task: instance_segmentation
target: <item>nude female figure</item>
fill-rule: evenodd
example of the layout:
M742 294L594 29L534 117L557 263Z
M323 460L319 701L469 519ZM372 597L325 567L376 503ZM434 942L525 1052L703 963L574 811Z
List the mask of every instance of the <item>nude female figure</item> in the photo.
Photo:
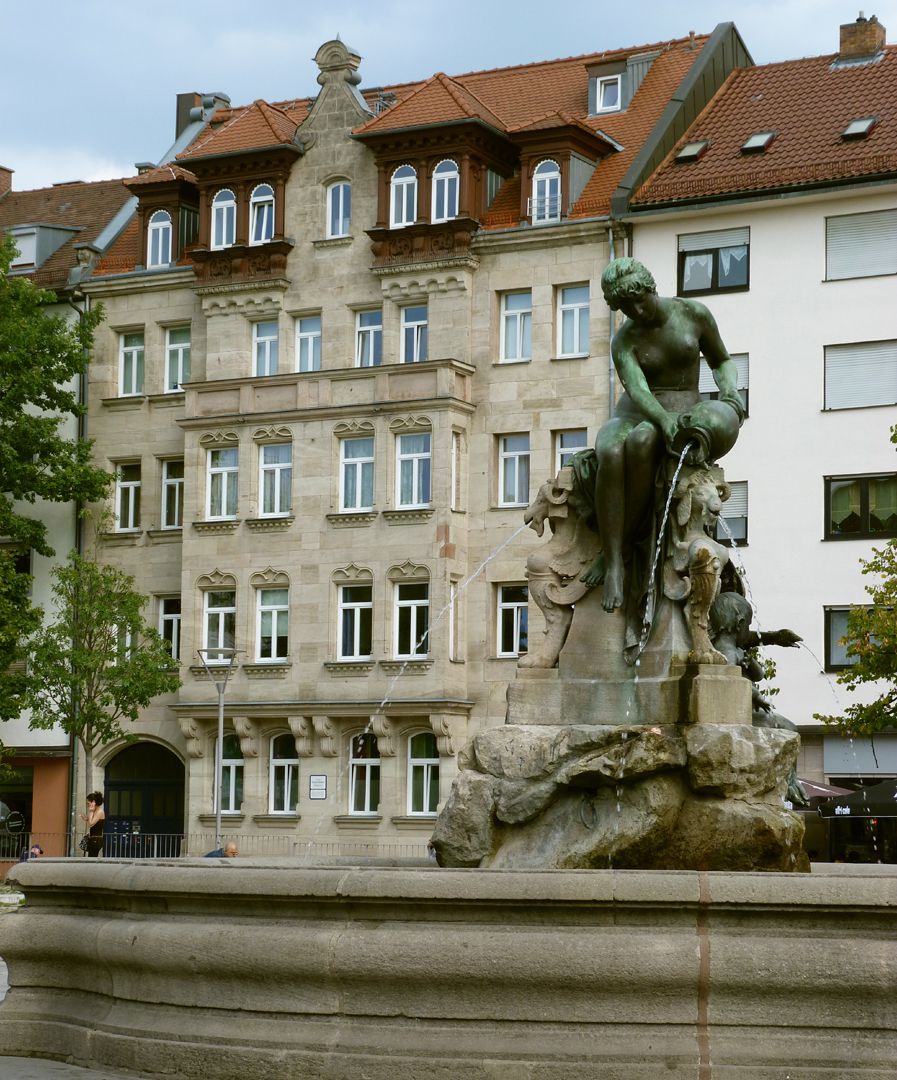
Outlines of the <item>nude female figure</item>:
M735 408L740 423L744 418L744 407L736 388L737 370L720 337L715 320L705 306L694 299L658 297L653 277L641 263L631 257L612 260L602 275L602 291L611 310L621 310L628 317L612 340L613 363L625 390L617 402L613 417L599 429L595 446L597 465L595 488L596 516L603 549L580 580L591 587L603 583L602 607L610 612L624 604L624 556L641 533L653 508L656 472L664 454L671 452L679 424L679 415L698 402L699 358L704 354L720 392L720 399Z

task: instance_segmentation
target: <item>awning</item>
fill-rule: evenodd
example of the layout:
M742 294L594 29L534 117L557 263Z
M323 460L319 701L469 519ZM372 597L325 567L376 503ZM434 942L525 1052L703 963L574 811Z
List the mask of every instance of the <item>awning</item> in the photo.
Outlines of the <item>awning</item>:
M840 795L849 795L853 793L853 790L833 785L801 778L800 782L810 799L817 798L823 798L825 799Z
M840 795L829 799L819 805L816 811L823 817L831 818L850 817L875 818L897 818L897 778L890 778L876 785L856 791L849 795Z

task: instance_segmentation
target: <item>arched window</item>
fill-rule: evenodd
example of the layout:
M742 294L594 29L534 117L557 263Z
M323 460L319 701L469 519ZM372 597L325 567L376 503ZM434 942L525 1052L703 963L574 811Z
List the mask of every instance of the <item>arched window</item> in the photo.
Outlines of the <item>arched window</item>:
M561 214L561 180L559 165L551 160L544 160L536 168L533 175L533 186L530 212L532 224L559 221Z
M235 245L236 200L233 192L224 188L214 196L212 204L212 241L211 245L213 249L220 249Z
M391 227L400 228L414 224L416 219L417 197L417 173L410 165L403 165L394 171L391 181Z
M171 260L172 220L170 214L164 210L156 210L149 219L147 244L147 267L158 267L170 265Z
M260 244L270 241L274 234L274 195L273 190L268 184L260 184L253 190L250 200L250 244Z
M410 737L408 743L408 806L407 811L409 815L435 815L439 799L439 758L436 737L432 732L420 732Z
M352 736L350 744L350 796L349 813L354 814L374 814L378 811L380 794L380 755L376 736L369 732Z
M327 238L335 238L344 237L349 235L351 213L351 186L348 181L340 180L329 185L327 189Z
M298 782L299 778L299 761L296 750L295 740L291 734L283 734L272 738L269 780L269 812L273 814L296 814L299 792Z
M459 173L457 164L451 160L444 160L435 167L433 178L433 192L431 221L440 222L455 218L458 214Z
M222 814L238 814L242 811L243 794L244 760L239 740L235 734L229 734L224 736L221 766L221 779L222 787L221 810Z

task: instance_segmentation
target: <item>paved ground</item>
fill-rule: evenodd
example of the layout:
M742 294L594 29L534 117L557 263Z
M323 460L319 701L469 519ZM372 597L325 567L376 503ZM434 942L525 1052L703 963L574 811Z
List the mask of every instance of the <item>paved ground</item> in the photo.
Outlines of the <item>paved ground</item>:
M59 1062L32 1058L16 1058L0 1056L0 1080L154 1080L144 1074L111 1072L107 1070L87 1069Z

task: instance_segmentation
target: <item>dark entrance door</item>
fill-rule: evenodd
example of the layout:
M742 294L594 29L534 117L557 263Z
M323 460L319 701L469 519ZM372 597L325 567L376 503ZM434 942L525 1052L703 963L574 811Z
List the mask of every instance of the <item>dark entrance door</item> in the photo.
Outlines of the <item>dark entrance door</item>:
M104 854L113 857L162 857L179 855L184 830L184 766L171 751L153 743L137 743L123 750L107 765L105 782L107 810Z

